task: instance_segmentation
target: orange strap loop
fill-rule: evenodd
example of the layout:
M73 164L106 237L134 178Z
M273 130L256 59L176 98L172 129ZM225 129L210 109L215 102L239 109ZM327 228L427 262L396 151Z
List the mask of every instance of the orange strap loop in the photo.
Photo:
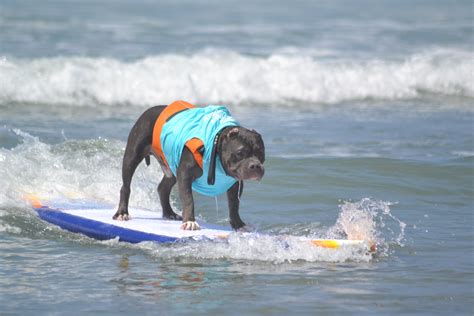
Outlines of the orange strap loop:
M202 170L203 168L203 158L202 154L200 150L204 145L204 144L200 139L196 138L192 138L192 139L186 142L186 147L190 150L193 155L195 160L201 168Z

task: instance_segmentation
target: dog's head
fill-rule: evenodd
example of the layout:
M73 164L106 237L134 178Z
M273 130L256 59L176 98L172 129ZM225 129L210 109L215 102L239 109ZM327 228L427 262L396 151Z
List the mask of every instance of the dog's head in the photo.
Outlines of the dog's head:
M246 129L242 127L231 127L233 128L226 129L221 136L220 145L220 154L222 163L228 175L238 180L259 180L263 177L264 173L265 150L263 141L261 135L255 131Z

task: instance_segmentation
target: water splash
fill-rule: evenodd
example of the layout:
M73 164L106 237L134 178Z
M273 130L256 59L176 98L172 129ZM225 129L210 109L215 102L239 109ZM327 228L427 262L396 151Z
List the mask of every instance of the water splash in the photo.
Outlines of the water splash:
M114 204L117 202L121 184L121 162L125 145L122 141L112 140L102 138L86 140L68 140L62 143L54 145L44 143L36 137L18 129L8 130L21 143L12 149L0 148L0 207L30 207L24 196L31 194L44 199L53 200L64 198L73 199L85 199L101 201ZM142 163L137 170L132 185L131 205L152 209L161 209L156 193L157 181L162 178L160 168L148 168Z
M299 262L368 262L374 258L365 245L341 248L336 250L316 247L311 243L296 236L280 236L250 233L232 233L228 240L219 242L213 241L206 241L190 242L167 245L160 245L150 242L141 243L136 246L154 256L164 259L175 259L182 258L194 260L240 260L266 262L276 264Z
M355 202L345 201L340 206L340 212L336 224L328 230L328 238L336 238L359 239L367 240L376 244L379 255L388 255L390 245L404 246L405 230L406 224L400 220L391 213L390 206L394 205L393 203L365 198Z

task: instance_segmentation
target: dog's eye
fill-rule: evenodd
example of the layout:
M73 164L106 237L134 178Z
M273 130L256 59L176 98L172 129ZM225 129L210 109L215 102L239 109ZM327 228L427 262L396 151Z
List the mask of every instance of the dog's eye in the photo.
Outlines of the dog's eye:
M241 150L237 150L233 155L234 160L237 161L241 160L246 157L245 156L246 153L244 149L239 149Z

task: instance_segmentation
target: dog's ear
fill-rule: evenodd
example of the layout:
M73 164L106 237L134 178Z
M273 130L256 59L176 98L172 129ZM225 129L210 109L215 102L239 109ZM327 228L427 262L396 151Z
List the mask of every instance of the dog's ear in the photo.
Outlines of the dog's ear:
M235 128L233 128L228 132L226 136L227 136L228 140L229 139L238 135L239 134L239 130L236 126Z

